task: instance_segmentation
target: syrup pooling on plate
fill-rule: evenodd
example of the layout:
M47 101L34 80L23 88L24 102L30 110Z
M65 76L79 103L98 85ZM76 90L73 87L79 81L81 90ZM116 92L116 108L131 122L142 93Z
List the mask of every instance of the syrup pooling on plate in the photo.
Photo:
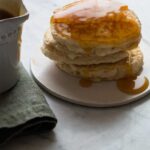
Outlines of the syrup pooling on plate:
M128 15L132 12L129 12L128 6L122 4L116 1L110 0L81 0L76 2L75 2L55 11L54 14L51 19L51 23L57 32L64 36L69 37L79 42L79 44L92 42L98 42L113 43L117 42L119 37L119 39L124 36L127 37L132 32L136 32L140 33L135 18L132 13L129 18Z
M148 78L144 77L142 79L142 83L140 85L136 86L136 81L137 83L140 77L128 77L130 78L121 79L117 81L117 86L119 89L121 91L130 95L132 95L139 94L143 92L147 89L149 85L149 81Z
M79 81L81 87L86 88L88 88L92 86L93 82L89 79L80 79L80 83Z

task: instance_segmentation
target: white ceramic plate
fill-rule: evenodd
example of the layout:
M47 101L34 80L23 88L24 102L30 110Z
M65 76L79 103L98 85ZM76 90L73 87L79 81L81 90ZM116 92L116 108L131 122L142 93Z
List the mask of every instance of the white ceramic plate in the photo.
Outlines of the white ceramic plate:
M95 107L109 107L123 105L137 100L141 98L150 92L150 86L142 93L135 95L128 95L124 93L121 92L116 86L116 82L113 81L107 82L94 83L91 87L87 88L84 88L80 86L79 82L80 78L73 77L65 73L58 69L54 63L42 54L40 48L36 51L36 53L31 60L31 70L34 77L36 81L50 93L60 98L61 99L74 103L86 106ZM144 68L142 74L140 75L141 77L145 76L150 79L150 47L148 43L143 41L141 42L141 46L144 56ZM142 84L139 82L144 82L140 80L139 80L137 84Z

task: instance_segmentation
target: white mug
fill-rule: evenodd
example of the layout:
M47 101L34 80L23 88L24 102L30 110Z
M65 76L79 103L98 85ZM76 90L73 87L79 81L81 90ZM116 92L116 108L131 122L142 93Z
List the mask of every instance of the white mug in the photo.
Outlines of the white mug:
M11 18L7 18L3 19L0 20L0 94L6 91L12 87L16 84L19 78L18 69L19 62L20 56L21 35L22 27L22 23L29 18L29 14L23 4L22 0L0 0L0 11L3 10L13 15Z

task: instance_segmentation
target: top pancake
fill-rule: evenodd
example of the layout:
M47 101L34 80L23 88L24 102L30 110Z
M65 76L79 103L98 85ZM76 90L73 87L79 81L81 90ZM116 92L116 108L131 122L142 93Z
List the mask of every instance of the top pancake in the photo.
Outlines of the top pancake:
M135 14L124 5L112 0L82 0L75 2L61 8L55 11L51 19L51 26L52 34L55 40L65 45L66 46L70 45L69 50L74 50L73 46L77 48L77 52L83 53L85 52L98 53L102 53L98 51L111 49L111 53L110 51L109 54L114 53L113 50L116 52L128 49L132 49L137 46L140 40L141 36L141 30L140 23L138 19Z

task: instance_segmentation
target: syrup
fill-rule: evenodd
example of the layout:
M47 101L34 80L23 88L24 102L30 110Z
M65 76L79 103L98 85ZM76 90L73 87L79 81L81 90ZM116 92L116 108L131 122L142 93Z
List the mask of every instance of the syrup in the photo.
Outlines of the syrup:
M122 4L118 2L110 0L79 0L81 1L77 1L65 6L61 9L59 9L54 12L54 17L53 15L54 22L65 23L72 23L69 21L72 21L76 23L78 22L87 21L88 19L99 18L106 16L109 13L121 11L128 10L128 6Z
M88 88L92 86L93 82L89 79L81 79L80 82L80 86L84 88Z
M115 13L124 11L128 10L128 6L122 4L118 2L111 0L81 0L76 2L75 2L63 7L62 9L59 9L55 11L53 17L52 16L51 21L52 25L54 22L54 26L57 32L61 34L66 37L70 37L75 40L77 40L80 44L85 42L96 41L99 39L99 35L97 35L98 31L98 27L103 25L100 21L103 20L102 22L108 22L107 16L112 18L115 17ZM109 30L113 31L114 27L112 24L111 30L109 26ZM123 13L120 17L120 19L124 18Z
M136 83L138 79L138 76L137 78L133 77L128 77L130 78L121 79L117 81L117 86L119 89L121 91L130 95L134 95L139 94L146 90L147 89L149 85L149 81L148 78L144 77L141 85L137 87L136 88Z
M5 10L0 9L0 20L6 19L14 17L12 14Z

